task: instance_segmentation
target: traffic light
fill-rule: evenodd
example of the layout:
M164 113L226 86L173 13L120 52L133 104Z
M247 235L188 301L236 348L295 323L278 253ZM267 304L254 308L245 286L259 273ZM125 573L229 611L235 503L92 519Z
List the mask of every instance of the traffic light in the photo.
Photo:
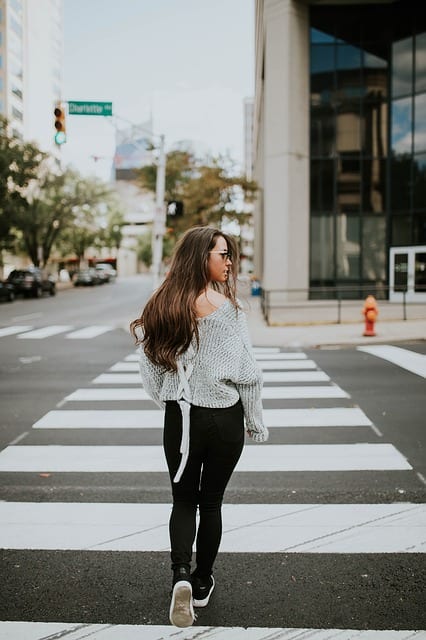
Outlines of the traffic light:
M169 201L167 205L167 214L171 219L183 216L184 212L184 208L183 203L182 201Z
M65 112L65 108L61 102L57 102L55 106L54 113L55 120L54 121L54 125L56 132L54 138L56 144L61 145L66 142L66 127Z

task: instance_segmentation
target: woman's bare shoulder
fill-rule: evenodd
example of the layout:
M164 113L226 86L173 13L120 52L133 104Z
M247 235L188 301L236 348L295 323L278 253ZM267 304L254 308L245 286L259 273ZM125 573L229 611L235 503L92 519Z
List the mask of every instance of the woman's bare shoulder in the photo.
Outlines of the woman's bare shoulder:
M223 304L224 304L227 299L225 295L210 288L207 292L203 292L196 300L196 311L198 317L205 317L213 312Z

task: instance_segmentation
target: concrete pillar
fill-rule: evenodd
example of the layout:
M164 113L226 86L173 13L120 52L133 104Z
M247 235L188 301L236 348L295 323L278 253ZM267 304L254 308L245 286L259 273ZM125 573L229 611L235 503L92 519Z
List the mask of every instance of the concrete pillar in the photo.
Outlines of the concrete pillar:
M263 139L263 166L262 177L263 195L263 252L262 284L265 289L307 289L309 285L309 29L308 6L296 0L264 0L263 29L264 70L261 132ZM307 298L307 291L287 298Z

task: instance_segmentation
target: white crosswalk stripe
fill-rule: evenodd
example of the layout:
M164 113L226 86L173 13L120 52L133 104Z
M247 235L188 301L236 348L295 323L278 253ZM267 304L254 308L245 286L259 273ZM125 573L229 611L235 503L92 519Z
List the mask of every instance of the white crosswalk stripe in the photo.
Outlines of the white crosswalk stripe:
M163 425L163 414L159 409L149 410L109 410L70 410L66 411L56 410L47 413L32 426L36 429L142 429L161 429ZM363 411L357 407L341 407L336 408L302 409L264 409L263 414L265 423L268 428L321 427L351 427L370 426L372 423Z
M15 325L6 327L0 328L0 338L14 335L19 339L24 339L31 340L35 339L39 340L46 339L52 336L56 336L61 335L67 339L90 339L95 338L113 330L114 326L102 325L92 325L74 330L74 327L69 325L52 325L36 328L32 326L22 325Z
M335 384L328 386L298 386L281 387L264 387L262 391L262 399L297 399L320 398L348 398L348 394ZM65 401L110 401L149 400L150 398L146 392L140 388L83 388L77 390L65 398Z
M332 629L323 630L319 629L251 627L204 627L198 625L190 628L180 629L171 626L151 625L124 625L77 623L39 622L24 622L0 622L0 636L8 640L52 640L66 637L69 640L85 640L89 637L93 640L199 640L285 640L426 640L426 632L407 630L386 630Z
M409 552L426 553L426 504L394 504L224 504L224 525L221 552L240 553L304 552L309 553L404 553ZM171 504L63 503L39 503L11 502L0 504L0 547L8 549L98 549L120 551L167 551L169 547L168 526Z
M17 337L20 339L43 339L62 333L64 333L71 330L74 327L67 325L51 325L43 328L35 329L26 333L20 334Z
M0 328L0 337L8 336L32 330L33 328L32 326L18 325L14 326L12 326Z
M276 434L289 434L296 428L314 428L318 434L335 427L340 439L331 443L276 444L273 438L266 444L247 443L236 469L236 474L311 472L321 475L335 472L412 473L412 465L390 442L344 442L344 435L365 428L372 430L376 427L361 408L353 405L347 392L331 381L304 352L282 352L277 348L261 348L256 353L266 385L263 390L263 400L292 400L305 406L298 408L264 408L264 422ZM394 554L426 553L426 505L408 502L384 503L246 503L242 500L235 504L224 504L224 529L220 552L234 554L266 554L271 553L323 555ZM64 398L59 409L50 411L33 424L33 433L49 437L49 430L58 434L66 430L69 443L83 430L99 430L99 444L14 444L0 451L0 472L54 474L70 473L105 474L133 473L140 474L167 473L163 448L157 444L101 444L107 430L129 430L143 436L147 429L161 430L163 425L163 412L158 408L121 409L109 402L144 401L149 399L141 384L138 369L138 354L133 352L96 377L88 387L78 389ZM74 552L114 551L169 552L168 522L171 505L163 502L66 502L0 502L0 548L7 550L37 550ZM426 632L409 630L378 630L199 626L181 630L170 626L49 622L0 621L0 636L12 640L42 640L59 636L79 640L89 637L99 640L142 640L207 638L229 640L266 640L283 638L293 640L426 640ZM112 327L94 325L68 333L73 327L62 328L67 339L87 339L110 331ZM102 408L70 409L68 403L95 403ZM325 406L335 399L344 406Z
M375 345L367 347L363 346L358 348L358 350L386 360L404 369L421 377L426 378L426 355L421 354L399 347L388 345ZM426 326L425 328L425 336L426 334Z

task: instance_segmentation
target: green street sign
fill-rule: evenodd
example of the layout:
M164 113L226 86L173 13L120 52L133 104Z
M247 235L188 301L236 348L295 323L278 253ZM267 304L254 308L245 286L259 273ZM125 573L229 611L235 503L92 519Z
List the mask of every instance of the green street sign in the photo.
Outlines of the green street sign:
M79 115L102 116L112 116L112 102L94 102L72 101L68 101L68 109L69 115Z

